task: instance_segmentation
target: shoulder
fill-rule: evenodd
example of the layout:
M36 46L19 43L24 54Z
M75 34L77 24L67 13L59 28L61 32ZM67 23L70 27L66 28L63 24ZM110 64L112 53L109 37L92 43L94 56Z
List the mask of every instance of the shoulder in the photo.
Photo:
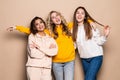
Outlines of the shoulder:
M35 35L31 33L28 37L28 39L34 39Z
M73 22L68 22L67 25L69 29L72 29L73 27Z
M89 25L93 28L91 29L95 31L98 30L98 28L96 24L97 23L94 23L91 25Z
M46 38L51 39L53 39L53 37L47 34L46 33Z
M51 41L55 41L55 39L51 36L47 34L46 33L46 38L50 39L48 40Z

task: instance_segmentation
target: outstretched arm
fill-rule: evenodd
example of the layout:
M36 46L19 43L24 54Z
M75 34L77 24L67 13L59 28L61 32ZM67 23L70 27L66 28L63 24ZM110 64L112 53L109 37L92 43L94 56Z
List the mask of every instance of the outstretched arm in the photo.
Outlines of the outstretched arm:
M30 28L23 26L14 26L7 28L7 31L12 31L17 30L24 33L29 34L30 34Z

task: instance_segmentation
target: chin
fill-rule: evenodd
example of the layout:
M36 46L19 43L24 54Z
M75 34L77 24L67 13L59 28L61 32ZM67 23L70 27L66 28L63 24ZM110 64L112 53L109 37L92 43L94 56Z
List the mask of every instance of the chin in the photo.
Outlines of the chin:
M78 20L78 22L82 22L84 20Z
M39 30L37 30L41 32L45 30L43 29Z

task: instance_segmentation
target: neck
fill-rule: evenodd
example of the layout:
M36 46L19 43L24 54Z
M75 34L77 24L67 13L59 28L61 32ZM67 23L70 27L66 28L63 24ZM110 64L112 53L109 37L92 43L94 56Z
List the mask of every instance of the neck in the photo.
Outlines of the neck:
M82 20L82 22L78 22L78 26L80 26L84 25L83 22Z
M44 36L46 35L44 31L40 31L42 32L38 32L39 35Z

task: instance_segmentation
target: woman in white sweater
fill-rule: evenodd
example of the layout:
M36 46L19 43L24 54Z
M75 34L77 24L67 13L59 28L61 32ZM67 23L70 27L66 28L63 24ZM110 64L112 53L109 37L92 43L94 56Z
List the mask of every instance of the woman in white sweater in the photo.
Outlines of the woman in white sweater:
M88 13L84 7L79 7L75 10L74 15L74 19L73 17L74 22L73 31L73 39L76 43L80 57L82 61L82 64L84 72L85 77L84 80L96 80L96 77L99 70L101 66L103 58L103 51L102 46L106 40L107 37L110 31L110 27L108 26L104 26L104 34L105 35L101 36L99 30L94 26L90 26L89 21L88 23L88 19L92 20L92 21L97 23L103 26L103 25L94 20Z
M55 40L44 32L44 31L46 27L45 23L43 19L39 17L35 17L31 22L30 28L31 34L29 35L28 42L28 60L26 65L27 69L27 73L28 77L29 80L52 80L51 75L52 58L52 56L55 56L57 54L58 48Z

